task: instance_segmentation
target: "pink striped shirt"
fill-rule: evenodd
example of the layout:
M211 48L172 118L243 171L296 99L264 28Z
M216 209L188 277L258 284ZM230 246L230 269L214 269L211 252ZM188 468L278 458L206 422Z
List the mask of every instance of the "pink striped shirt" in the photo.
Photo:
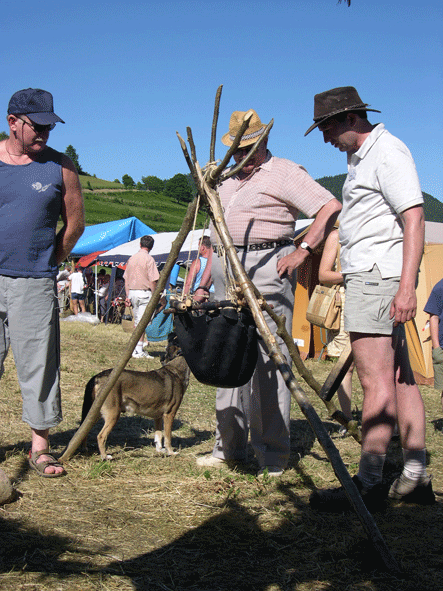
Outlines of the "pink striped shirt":
M235 245L242 245L286 239L294 238L295 223L301 210L309 218L315 216L320 209L335 196L314 181L303 167L289 160L275 157L268 151L267 160L244 180L233 177L225 181L218 189L227 225ZM215 245L217 241L214 230L211 226L211 239Z
M158 270L155 262L153 258L146 249L141 248L138 252L131 256L127 263L126 269L124 273L125 286L130 290L149 290L151 287L151 282L158 280L159 276Z

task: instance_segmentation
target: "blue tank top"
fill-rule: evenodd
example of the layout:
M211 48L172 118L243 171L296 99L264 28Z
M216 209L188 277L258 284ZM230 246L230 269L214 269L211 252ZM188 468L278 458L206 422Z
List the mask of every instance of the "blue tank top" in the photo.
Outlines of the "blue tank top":
M207 258L200 256L199 255L200 264L200 268L194 280L193 285L192 292L193 294L200 285L201 280L202 276L207 264L208 260ZM214 288L213 283L209 289L210 293L214 291Z
M0 275L24 277L53 277L57 272L55 253L56 226L62 209L62 168L61 164L62 154L47 146L39 161L34 161L26 165L10 165L0 161Z

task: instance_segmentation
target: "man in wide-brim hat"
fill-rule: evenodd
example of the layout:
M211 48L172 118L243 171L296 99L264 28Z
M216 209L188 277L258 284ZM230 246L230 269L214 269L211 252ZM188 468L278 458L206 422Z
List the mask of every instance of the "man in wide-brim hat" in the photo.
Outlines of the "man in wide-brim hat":
M303 167L288 160L275 157L268 151L266 137L251 158L237 175L226 180L218 189L228 229L247 273L278 315L285 315L287 331L291 332L295 282L295 270L313 251L332 227L342 206L331 194L312 179ZM259 466L259 474L280 475L287 465L290 451L289 425L291 396L280 373L264 349L260 347L259 357L253 379L244 386L237 388L217 388L216 413L217 419L216 440L212 456L201 456L197 461L200 466L216 466L226 462L247 460L248 431ZM253 109L246 111L234 111L231 116L228 131L221 139L226 146L232 145L246 119L248 125L233 156L236 165L243 161L252 147L265 133L266 127ZM211 268L215 291L214 295L217 300L227 299L227 284L216 234L212 227L211 238L214 250ZM300 211L309 217L316 217L301 245L296 249L293 242L295 223ZM278 339L284 355L290 360L288 351L282 340ZM267 317L271 330L276 333L275 324Z
M385 500L387 492L382 485L382 472L388 446L397 421L403 450L404 462L403 472L390 487L388 496L392 499L427 504L435 502L431 481L426 471L425 426L424 405L410 366L403 323L415 317L417 303L415 287L424 244L423 198L413 159L405 144L389 133L382 123L374 125L367 120L368 105L362 101L354 87L339 87L314 96L314 122L305 135L317 126L327 143L347 154L348 174L343 187L343 207L340 217L340 262L345 281L346 297L344 313L344 328L350 335L355 364L364 392L362 423L362 447L359 471L354 480L369 508L378 508ZM311 498L311 505L324 510L341 510L348 503L343 488L316 491Z

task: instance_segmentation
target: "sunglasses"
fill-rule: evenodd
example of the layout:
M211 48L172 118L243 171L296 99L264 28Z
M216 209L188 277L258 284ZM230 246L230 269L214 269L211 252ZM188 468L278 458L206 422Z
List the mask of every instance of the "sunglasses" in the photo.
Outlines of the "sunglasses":
M30 122L20 117L16 117L19 119L29 126L33 131L37 133L41 133L51 131L55 128L56 124L56 123L49 124L45 125L39 124L32 122Z

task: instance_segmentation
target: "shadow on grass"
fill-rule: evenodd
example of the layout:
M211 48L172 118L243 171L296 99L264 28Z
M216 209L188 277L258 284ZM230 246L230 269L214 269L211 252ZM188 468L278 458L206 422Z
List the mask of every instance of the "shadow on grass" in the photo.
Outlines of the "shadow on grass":
M279 488L286 496L286 501L277 508L281 516L288 512L286 521L274 529L261 529L260 516L254 511L250 511L235 500L229 499L223 506L223 512L209 519L202 525L187 532L172 543L132 559L110 563L101 573L129 577L136 591L173 589L177 591L235 591L239 590L264 591L272 588L287 591L295 589L327 590L352 589L423 591L435 588L428 582L424 585L409 572L403 581L392 577L384 570L372 546L362 534L354 515L316 516L294 492L291 483L283 483Z

